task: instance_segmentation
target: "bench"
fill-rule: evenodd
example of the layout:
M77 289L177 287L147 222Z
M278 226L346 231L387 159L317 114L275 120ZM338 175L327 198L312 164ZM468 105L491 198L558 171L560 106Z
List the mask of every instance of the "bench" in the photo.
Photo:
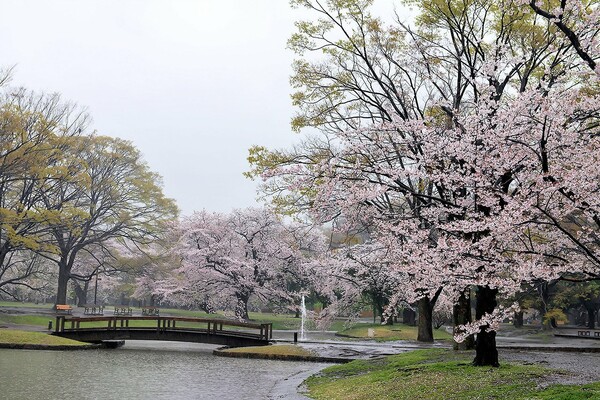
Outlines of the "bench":
M94 305L85 305L84 308L84 314L87 315L104 315L104 306L102 305L98 305L92 304Z
M56 311L57 313L72 314L72 308L70 305L58 304L56 306Z
M142 310L142 315L145 316L159 316L160 309L158 307L152 306L145 306L141 308Z
M127 306L114 306L114 315L126 315L131 316L133 312L131 307Z

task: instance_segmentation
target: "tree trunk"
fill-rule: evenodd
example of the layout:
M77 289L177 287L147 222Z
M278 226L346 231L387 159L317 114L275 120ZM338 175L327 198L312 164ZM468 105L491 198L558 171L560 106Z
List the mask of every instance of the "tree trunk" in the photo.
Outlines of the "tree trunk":
M470 289L468 288L461 293L457 303L453 306L453 333L457 333L457 327L471 322L472 321L471 304ZM453 341L453 350L471 350L475 348L474 337L471 335L461 343Z
M498 367L499 365L497 348L495 339L496 335L495 331L485 332L489 325L480 326L475 345L476 355L472 365L479 366L489 366ZM484 314L491 314L497 305L496 296L498 290L489 288L488 286L478 286L476 292L476 319L478 320L482 318Z
M417 341L424 342L434 342L433 336L432 315L433 307L430 300L428 296L425 296L418 301L418 334Z
M374 310L379 315L381 324L393 325L393 318L390 316L386 321L385 314L385 307L387 302L385 298L381 294L377 293L373 293L371 297L373 302Z
M59 263L59 269L58 284L56 298L56 304L67 304L67 294L68 282L70 278L70 272L66 264Z
M524 325L524 312L522 311L518 311L520 312L515 312L514 315L513 324L515 328L522 328Z
M587 328L591 329L595 329L595 316L596 312L595 308L591 307L586 307L586 310L588 315L588 319Z
M544 323L545 317L548 311L548 307L550 295L550 291L548 282L543 281L545 282L541 282L538 288L538 292L540 296L541 304L539 311L540 311L542 318L541 317L542 325L542 330L547 330L551 328L549 324Z
M74 281L74 287L77 298L77 306L82 307L89 303L87 303L87 298L89 282L84 282L83 287L80 284L80 282Z
M415 311L410 308L407 307L403 309L402 317L402 321L405 325L414 326L416 325L416 315Z
M249 320L248 310L247 303L248 305L249 296L242 295L238 295L237 298L237 302L235 310L236 319L245 321Z

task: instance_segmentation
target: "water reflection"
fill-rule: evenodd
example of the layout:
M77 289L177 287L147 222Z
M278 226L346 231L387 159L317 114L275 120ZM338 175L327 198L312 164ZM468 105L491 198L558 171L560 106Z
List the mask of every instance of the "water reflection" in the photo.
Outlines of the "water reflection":
M115 350L63 351L0 350L0 397L8 399L218 399L267 399L278 381L282 381L300 372L316 368L314 364L265 360L253 360L215 357L211 354L215 346L170 342L129 341L123 348Z

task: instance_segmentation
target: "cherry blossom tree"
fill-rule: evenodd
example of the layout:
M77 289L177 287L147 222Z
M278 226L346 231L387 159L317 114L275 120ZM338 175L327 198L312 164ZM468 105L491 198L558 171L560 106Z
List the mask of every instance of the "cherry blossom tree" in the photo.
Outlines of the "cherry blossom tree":
M252 297L261 302L284 307L294 302L293 293L288 289L290 280L301 280L303 275L303 259L318 246L317 236L286 226L273 214L267 209L250 209L236 210L229 214L200 211L184 219L174 228L179 239L173 251L181 258L181 266L177 271L177 275L161 283L162 293L167 298L185 298L180 294L185 293L188 298L197 299L199 295L211 297L208 301L215 305L233 299L235 306L235 314L238 319L248 320L248 303Z
M476 322L464 325L458 339L477 333L475 365L499 365L494 331L500 318L514 310L498 307L497 300L518 291L522 282L534 279L555 279L573 271L589 271L595 262L595 223L598 178L596 170L598 115L597 77L568 36L561 36L529 7L512 2L417 2L421 11L417 30L402 24L386 31L362 10L364 3L300 2L321 14L318 24L302 23L296 43L303 49L326 49L329 63L311 68L307 61L301 65L301 86L315 97L296 96L305 114L300 120L323 126L323 139L306 141L305 145L290 151L270 152L257 148L250 156L260 175L267 180L266 192L276 197L276 204L304 204L317 221L323 222L342 217L348 224L371 227L374 239L385 245L388 265L410 277L407 287L423 300L421 315L430 314L442 288L448 288L456 300L468 287L476 287ZM343 41L327 39L327 33L336 26ZM597 54L597 43L590 39L586 54ZM327 11L326 7L344 9L339 12ZM395 83L399 89L388 93Z
M385 253L386 249L374 242L366 242L349 246L338 243L335 247L317 257L309 264L311 281L310 288L322 298L326 299L327 306L323 309L317 318L320 325L325 325L334 317L341 314L351 318L358 315L366 305L372 306L374 311L378 314L382 323L393 322L388 313L390 302L395 294L398 283L394 280L399 279L389 267L386 262ZM397 303L403 300L394 296Z

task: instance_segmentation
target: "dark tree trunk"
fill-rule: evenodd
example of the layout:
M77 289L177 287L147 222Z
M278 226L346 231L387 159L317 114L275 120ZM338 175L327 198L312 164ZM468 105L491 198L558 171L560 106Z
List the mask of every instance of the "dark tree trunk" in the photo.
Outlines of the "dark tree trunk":
M418 334L417 341L424 342L434 342L433 335L432 316L433 306L428 296L421 298L418 302Z
M550 295L550 290L548 282L543 281L545 282L541 282L538 288L538 292L540 296L541 304L540 309L542 325L542 330L547 330L551 328L550 324L544 323L545 318L548 311L548 307Z
M582 326L587 324L586 318L586 314L582 312L579 312L577 318L577 325Z
M391 316L386 320L384 313L387 303L387 299L380 293L376 292L371 294L373 304L374 314L375 319L375 314L379 315L381 325L382 324L393 325L393 319Z
M524 315L523 311L518 311L520 312L515 312L514 315L513 323L514 327L518 328L522 328L524 325Z
M68 282L70 278L70 271L65 263L59 263L59 269L58 284L56 298L56 304L67 304L67 294Z
M596 312L595 308L591 307L586 307L586 310L588 315L588 319L587 328L591 329L595 329L595 316Z
M470 289L467 288L460 296L457 303L453 306L453 327L454 333L457 333L457 326L466 324L472 322ZM462 343L453 342L453 346L454 350L471 350L475 348L474 337L471 335L465 339Z
M414 326L416 325L416 312L412 309L407 307L403 309L402 318L402 320L405 325Z
M248 305L249 296L243 295L238 295L237 298L237 302L235 310L235 314L237 319L245 321L249 320L248 310L247 303Z
M81 307L86 305L87 304L87 296L88 292L89 282L83 282L83 288L80 283L81 282L75 281L74 280L74 285L75 293L77 297L77 306Z
M476 355L472 365L479 366L490 366L499 367L498 352L496 346L496 331L485 332L489 325L483 325L478 330L475 348L476 350ZM496 296L498 291L497 289L492 289L486 286L478 286L476 292L476 319L479 320L485 314L491 314L497 306Z

